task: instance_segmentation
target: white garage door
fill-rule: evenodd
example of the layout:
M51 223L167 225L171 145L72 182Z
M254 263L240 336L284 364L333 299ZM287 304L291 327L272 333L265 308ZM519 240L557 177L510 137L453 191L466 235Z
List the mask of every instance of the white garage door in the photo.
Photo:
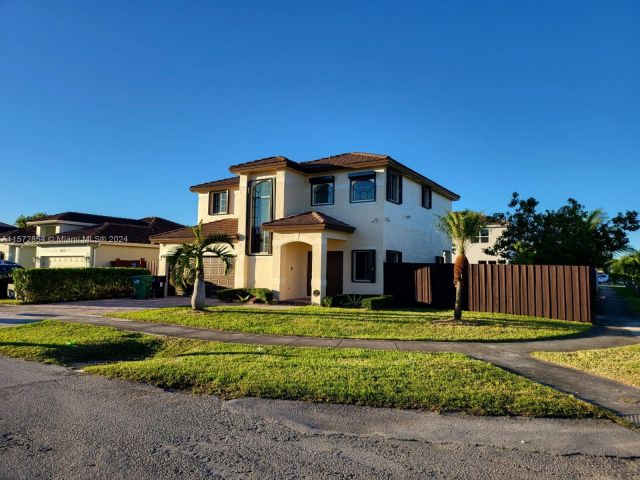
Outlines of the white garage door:
M50 257L41 257L41 266L45 268L83 268L87 267L87 262L84 256L54 256Z

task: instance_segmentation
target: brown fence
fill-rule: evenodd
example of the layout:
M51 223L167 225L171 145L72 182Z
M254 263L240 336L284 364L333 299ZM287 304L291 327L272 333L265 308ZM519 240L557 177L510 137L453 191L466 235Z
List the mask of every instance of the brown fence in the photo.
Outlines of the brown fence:
M592 321L592 304L596 287L594 269L590 267L576 266L533 265L470 265L468 273L464 297L465 301L464 308L473 311L508 313L587 322ZM401 305L421 304L439 308L452 308L455 300L455 290L453 284L453 264L443 264L385 263L384 282L385 294L393 294Z

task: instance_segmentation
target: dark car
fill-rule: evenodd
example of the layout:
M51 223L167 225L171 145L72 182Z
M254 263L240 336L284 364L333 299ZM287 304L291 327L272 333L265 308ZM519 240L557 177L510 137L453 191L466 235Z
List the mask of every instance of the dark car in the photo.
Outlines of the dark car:
M12 272L17 269L24 267L14 262L0 260L0 298L7 298L8 294L8 285L13 283Z

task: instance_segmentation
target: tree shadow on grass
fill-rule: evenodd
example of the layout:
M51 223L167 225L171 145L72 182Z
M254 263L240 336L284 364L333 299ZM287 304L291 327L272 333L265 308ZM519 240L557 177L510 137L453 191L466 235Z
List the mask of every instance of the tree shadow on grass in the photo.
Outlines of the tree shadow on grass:
M35 358L61 364L71 364L80 362L115 361L131 360L149 357L160 349L163 342L159 339L128 338L124 338L84 342L70 342L63 344L10 341L0 341L0 354L4 353L16 357Z
M244 351L230 351L226 352L222 351L220 352L194 352L172 355L176 358L181 357L204 356L223 356L227 355L240 356L260 356L283 357L289 358L291 357L295 357L296 355L281 353L275 353L267 351L256 351L252 352Z

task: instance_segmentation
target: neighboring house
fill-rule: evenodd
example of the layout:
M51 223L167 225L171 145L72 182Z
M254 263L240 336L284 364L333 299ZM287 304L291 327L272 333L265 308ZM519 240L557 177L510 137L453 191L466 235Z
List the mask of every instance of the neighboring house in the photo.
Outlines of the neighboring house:
M26 267L45 268L77 268L107 266L145 265L153 271L157 268L159 247L148 240L150 236L183 227L183 225L158 217L152 217L141 219L133 219L73 212L65 212L29 222L28 229L0 232L0 245L13 253L6 257Z
M317 304L323 297L340 293L367 294L382 294L384 262L444 262L451 249L450 243L436 228L437 217L451 210L452 202L459 199L458 195L386 155L362 153L347 153L312 161L296 162L283 157L272 157L231 166L234 177L192 186L191 191L198 194L198 221L202 221L206 232L223 232L234 236L235 264L233 273L225 278L220 260L209 258L204 276L211 286L262 287L272 289L281 300L308 299ZM161 248L160 271L166 268L165 256L178 244L193 239L192 229L187 228L151 237Z
M27 268L34 267L35 247L31 248L24 248L23 239L28 238L32 238L35 234L35 228L19 228L15 226L0 223L0 260L3 260L15 262Z
M470 264L493 264L502 263L500 257L489 255L484 252L485 248L493 247L496 241L502 234L505 229L505 226L500 224L490 224L481 230L478 236L469 247L466 254L468 260Z

